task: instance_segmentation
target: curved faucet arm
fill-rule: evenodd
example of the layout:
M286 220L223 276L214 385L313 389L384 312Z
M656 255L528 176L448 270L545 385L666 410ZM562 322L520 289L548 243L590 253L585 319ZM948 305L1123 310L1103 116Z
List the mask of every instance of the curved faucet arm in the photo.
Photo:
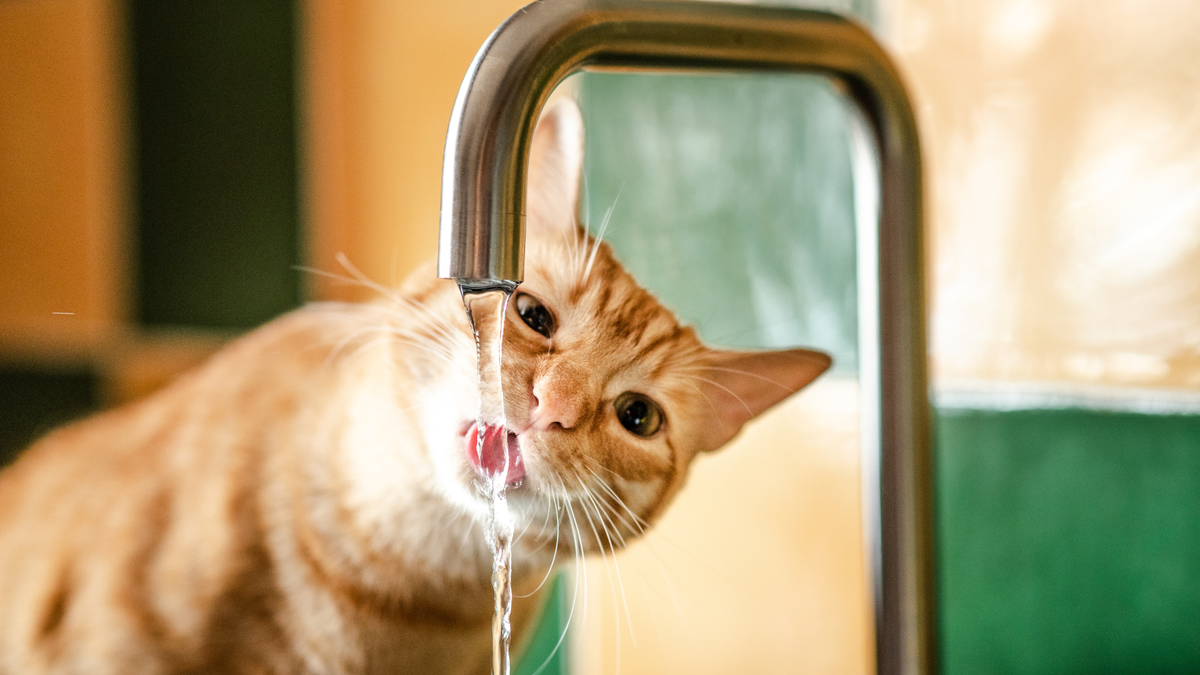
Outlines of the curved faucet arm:
M438 274L472 287L522 281L527 163L530 143L539 113L556 84L580 69L607 68L647 71L704 71L809 72L831 77L858 106L858 119L867 130L858 143L859 156L878 161L878 220L860 227L860 381L863 387L864 507L875 608L877 669L881 673L931 673L936 671L931 489L925 357L922 258L922 191L919 146L913 113L895 67L867 31L850 21L829 13L778 7L653 0L540 0L518 11L496 30L479 51L460 88L449 125L443 168Z
M525 211L525 176L530 140L541 108L556 85L572 73L589 68L615 68L651 71L816 71L839 79L866 113L878 139L883 163L919 180L915 125L903 88L889 59L867 32L853 22L829 13L784 8L714 3L629 0L543 0L524 7L498 27L479 50L460 87L449 125L443 168L438 274L443 278L523 280L523 222ZM889 190L884 186L883 211L919 220L919 190Z

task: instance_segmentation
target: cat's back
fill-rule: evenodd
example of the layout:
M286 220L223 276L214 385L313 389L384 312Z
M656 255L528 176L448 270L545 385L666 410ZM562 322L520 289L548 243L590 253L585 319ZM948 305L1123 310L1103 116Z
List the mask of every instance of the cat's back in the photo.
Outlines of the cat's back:
M330 357L371 320L360 308L323 306L292 313L231 344L208 363L146 400L69 425L41 439L0 475L0 673L57 672L173 672L224 669L210 657L223 652L216 643L228 642L228 656L251 635L263 654L236 654L236 663L257 664L266 672L288 667L270 647L284 639L271 615L276 592L263 568L270 565L264 542L261 492L264 448L287 443L280 437L304 432L295 427L298 412L337 376Z

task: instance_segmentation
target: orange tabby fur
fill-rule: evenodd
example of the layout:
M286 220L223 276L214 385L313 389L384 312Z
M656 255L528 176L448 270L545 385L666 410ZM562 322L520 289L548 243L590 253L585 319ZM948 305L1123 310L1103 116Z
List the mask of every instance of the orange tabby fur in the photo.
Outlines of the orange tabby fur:
M477 406L474 348L456 287L425 269L379 302L361 305L316 305L291 313L231 344L211 360L147 400L70 425L42 439L0 476L0 673L465 673L487 673L490 653L491 567L481 527L486 510L465 452L465 436ZM582 131L576 108L564 102L540 123L531 154L527 278L521 288L554 313L558 332L546 339L509 310L504 347L506 410L526 467L525 482L508 493L516 522L514 634L519 637L538 604L537 588L553 562L583 551L621 547L655 519L681 484L694 456L721 447L751 418L816 378L830 363L824 354L803 350L747 354L710 350L623 271L606 245L589 239L575 223ZM630 434L617 420L612 401L626 390L648 395L664 410L664 428L647 439Z

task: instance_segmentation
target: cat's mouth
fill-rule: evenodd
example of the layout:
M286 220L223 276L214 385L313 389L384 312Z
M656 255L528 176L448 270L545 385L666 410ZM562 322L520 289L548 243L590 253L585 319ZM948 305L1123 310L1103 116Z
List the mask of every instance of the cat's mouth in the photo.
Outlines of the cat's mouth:
M477 472L485 476L494 476L504 471L506 459L508 464L507 486L513 487L520 484L525 476L525 467L519 448L517 435L507 431L502 427L488 425L484 427L482 447L480 443L478 423L471 423L465 435L465 450L468 461Z

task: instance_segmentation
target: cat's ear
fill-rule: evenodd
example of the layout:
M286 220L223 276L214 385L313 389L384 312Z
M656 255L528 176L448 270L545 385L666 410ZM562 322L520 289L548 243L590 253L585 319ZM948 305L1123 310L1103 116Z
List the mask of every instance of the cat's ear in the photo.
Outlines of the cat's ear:
M547 106L536 127L531 146L527 178L527 226L530 233L541 235L561 233L573 233L577 227L578 206L584 148L583 121L578 106L570 98L561 98Z
M700 385L713 414L705 417L703 449L709 451L718 449L734 437L744 424L810 383L827 370L832 362L831 357L823 352L803 349L757 352L711 351Z

